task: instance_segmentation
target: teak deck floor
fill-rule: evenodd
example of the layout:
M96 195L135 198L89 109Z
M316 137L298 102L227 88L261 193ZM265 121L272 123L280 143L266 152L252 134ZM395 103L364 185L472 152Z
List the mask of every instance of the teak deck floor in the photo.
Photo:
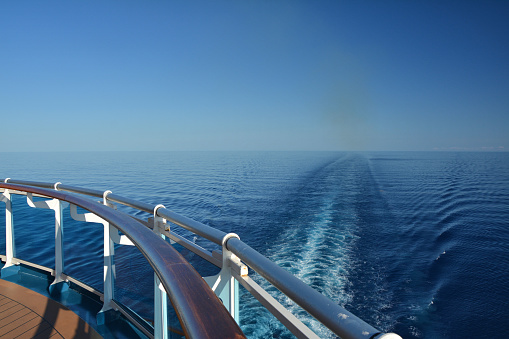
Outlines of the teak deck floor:
M0 279L0 338L39 338L37 339L50 338L54 339L61 338L102 338L92 327L63 305L31 290L13 283Z

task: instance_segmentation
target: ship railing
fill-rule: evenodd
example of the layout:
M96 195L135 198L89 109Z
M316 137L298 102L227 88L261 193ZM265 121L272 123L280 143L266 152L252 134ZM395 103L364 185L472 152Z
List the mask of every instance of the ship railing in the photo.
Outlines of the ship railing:
M10 194L26 194L30 207L53 208L46 203L33 201L33 194L58 200L55 207L56 231L61 223L62 202L71 203L71 217L77 220L89 222L103 221L105 231L104 244L105 269L104 274L104 314L117 309L129 318L130 313L125 311L114 298L115 289L113 269L114 243L126 245L135 244L155 271L154 335L137 325L148 337L164 338L168 335L166 293L172 303L187 337L206 338L213 333L221 333L220 338L238 338L238 331L220 311L211 324L206 315L213 311L203 309L204 300L213 300L210 307L216 308L218 300L235 321L239 323L239 283L249 292L291 332L298 338L320 338L314 332L250 277L248 267L293 301L336 335L344 339L396 339L401 337L393 333L383 333L312 288L243 242L236 233L227 233L171 211L164 206L149 204L115 194L108 190L102 191L61 184L7 179L3 179L0 188L5 192L0 196L6 203L6 267L13 264L15 252ZM179 269L175 270L171 267L188 267L188 263L169 243L176 243L221 269L217 275L202 278L199 292L186 293L186 286L177 281L186 281ZM176 225L219 246L222 251L210 251L172 230L171 225ZM55 254L55 283L59 277L64 277L60 240L56 235ZM115 203L148 213L150 217L145 220L128 216L116 210ZM210 299L202 286L206 283L219 299ZM81 198L77 194L103 199L100 204ZM76 205L92 213L77 214ZM195 326L207 334L193 332ZM157 249L152 245L157 237Z

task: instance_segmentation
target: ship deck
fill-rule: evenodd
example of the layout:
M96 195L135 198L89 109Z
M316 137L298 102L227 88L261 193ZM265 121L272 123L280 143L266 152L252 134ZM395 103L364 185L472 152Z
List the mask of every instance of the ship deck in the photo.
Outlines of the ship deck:
M8 281L0 279L0 338L84 338L102 338L92 327L73 312L63 305L40 294L24 287Z

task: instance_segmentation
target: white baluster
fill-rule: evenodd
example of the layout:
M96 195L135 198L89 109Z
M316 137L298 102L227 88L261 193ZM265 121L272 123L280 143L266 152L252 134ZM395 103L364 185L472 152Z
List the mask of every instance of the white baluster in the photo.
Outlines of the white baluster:
M168 339L167 309L167 295L159 279L154 272L154 338ZM166 221L164 218L157 216L157 209L165 207L162 205L157 205L154 209L154 224L153 231L164 239L167 238L162 234L165 230L169 231L169 229L166 229Z

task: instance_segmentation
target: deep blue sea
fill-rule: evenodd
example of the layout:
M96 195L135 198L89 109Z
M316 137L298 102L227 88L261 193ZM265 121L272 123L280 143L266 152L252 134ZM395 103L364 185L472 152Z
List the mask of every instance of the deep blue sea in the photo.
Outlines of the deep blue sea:
M93 153L0 153L0 178L62 183L113 192L127 197L154 204L163 204L169 209L227 232L236 232L243 241L372 325L386 331L393 331L405 338L499 338L509 336L509 153L427 152L381 152L371 153L323 152L97 152ZM64 225L66 272L102 290L102 229L94 224L75 224L67 218ZM16 197L14 214L18 257L52 267L54 222L50 211L29 209L23 197ZM132 247L119 247L116 251L117 277L117 297L150 318L152 274L139 254ZM291 338L290 334L254 300L244 293L241 299L241 326L249 338ZM286 299L276 295L281 302L292 310L323 338L335 337ZM197 265L201 274L210 275L217 271L186 251L181 251L186 258ZM210 245L191 235L191 239L211 249ZM5 253L5 239L0 238L0 252ZM4 219L4 207L0 203L0 218ZM261 285L273 290L256 276Z

